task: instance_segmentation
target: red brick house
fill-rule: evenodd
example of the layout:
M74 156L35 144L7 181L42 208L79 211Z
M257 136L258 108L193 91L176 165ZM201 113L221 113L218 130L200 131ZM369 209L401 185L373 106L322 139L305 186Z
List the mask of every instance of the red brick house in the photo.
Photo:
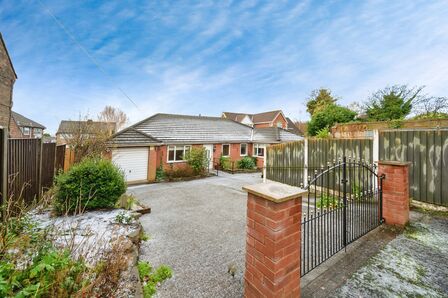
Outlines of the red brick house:
M221 156L227 157L232 161L236 161L246 156L257 156L257 165L260 169L264 163L265 149L267 145L293 141L301 139L301 137L282 128L274 127L252 127L233 120L219 117L213 117L163 114L156 114L113 135L111 139L111 149L110 156L113 162L123 169L126 176L126 180L130 183L146 182L155 180L156 169L161 166L166 170L186 166L186 161L182 160L185 153L193 147L205 147L209 160L211 169Z
M272 111L255 114L242 113L224 112L222 113L222 117L228 119L242 123L256 128L271 127L277 127L287 129L288 125L288 121L281 110Z
M295 134L299 134L299 131L292 120L284 115L283 110L275 110L266 112L254 114L245 113L223 112L221 117L224 118L239 122L256 128L271 127L277 127L285 129Z
M9 132L10 138L43 138L43 132L46 127L16 112L12 111L10 121L10 130Z

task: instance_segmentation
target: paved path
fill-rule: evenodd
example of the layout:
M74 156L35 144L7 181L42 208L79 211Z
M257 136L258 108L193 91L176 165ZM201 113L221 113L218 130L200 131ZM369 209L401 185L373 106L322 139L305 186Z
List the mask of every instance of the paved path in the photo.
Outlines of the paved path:
M336 292L335 297L448 297L448 217L440 217L428 214L412 212L410 224L402 234L392 241L377 255L369 260L368 264L359 270L349 279L347 283Z
M148 241L141 244L140 259L149 261L154 267L165 263L172 267L174 276L158 288L157 297L241 297L243 289L243 279L245 255L246 193L241 190L242 185L261 183L260 174L239 174L231 175L220 172L220 176L186 182L164 183L133 187L128 191L136 195L138 199L152 208L152 213L140 218L145 231L152 238ZM229 265L236 270L234 278L228 272Z

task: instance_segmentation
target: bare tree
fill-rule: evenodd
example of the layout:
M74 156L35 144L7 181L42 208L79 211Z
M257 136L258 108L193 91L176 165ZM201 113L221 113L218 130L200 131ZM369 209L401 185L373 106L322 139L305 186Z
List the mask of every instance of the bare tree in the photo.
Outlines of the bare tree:
M107 122L114 122L116 126L116 131L120 130L121 129L125 126L128 121L128 118L126 114L121 110L117 108L110 106L106 106L103 110L98 116L98 120L100 121Z
M436 97L425 97L415 102L414 107L414 113L416 114L416 118L437 118L448 117L448 97Z
M94 121L85 116L84 117L80 116L78 121L65 121L62 136L68 146L74 153L74 161L78 162L85 157L98 157L102 155L108 147L108 141L110 137L115 131L115 123L102 121Z

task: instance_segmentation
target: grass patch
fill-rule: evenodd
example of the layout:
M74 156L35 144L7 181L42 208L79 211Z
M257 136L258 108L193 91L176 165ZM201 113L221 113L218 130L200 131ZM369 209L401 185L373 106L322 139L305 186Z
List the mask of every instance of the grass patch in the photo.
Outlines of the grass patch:
M316 207L319 208L323 208L332 209L343 206L343 204L342 200L339 200L336 196L323 193L317 201L316 203Z

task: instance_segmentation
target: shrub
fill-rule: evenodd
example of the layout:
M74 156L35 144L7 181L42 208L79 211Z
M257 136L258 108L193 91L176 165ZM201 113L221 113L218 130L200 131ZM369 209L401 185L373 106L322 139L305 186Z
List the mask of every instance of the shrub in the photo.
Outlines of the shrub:
M255 158L248 156L246 156L237 162L238 169L254 169L256 166L256 162Z
M186 153L184 157L188 164L193 170L196 174L202 173L206 169L208 165L208 161L205 148L203 147L194 147Z
M126 190L126 184L122 172L108 160L94 158L96 159L86 159L70 168L68 172L58 175L55 180L57 188L57 192L54 205L55 209L58 213L69 212L81 212L85 210L101 208L113 208L120 197Z
M326 127L321 129L317 132L316 136L317 138L326 139L324 138L329 138L330 134L330 131L328 127Z
M336 196L332 195L328 195L324 193L322 193L320 198L319 199L316 203L316 207L319 208L327 208L331 209L335 208L342 207L343 203L341 199L340 201Z
M176 168L165 171L165 175L167 179L168 180L172 180L178 178L188 177L192 177L196 175L196 174L191 167L179 167L177 168Z
M230 157L227 157L221 156L219 160L220 167L225 170L230 170L231 168L231 162L229 158Z

